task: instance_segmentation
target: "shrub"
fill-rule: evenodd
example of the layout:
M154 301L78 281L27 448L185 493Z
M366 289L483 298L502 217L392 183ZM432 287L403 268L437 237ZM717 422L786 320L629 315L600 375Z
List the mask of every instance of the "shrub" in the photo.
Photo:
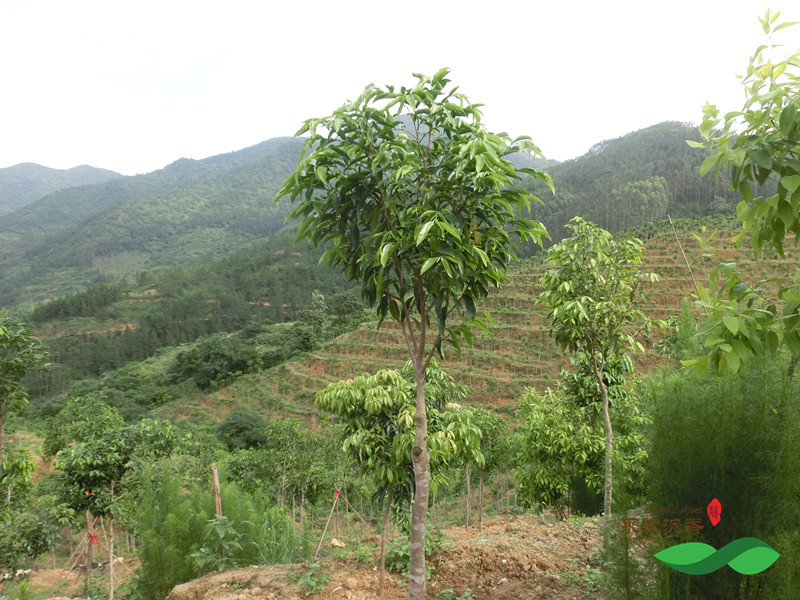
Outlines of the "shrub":
M145 599L164 599L174 586L216 569L254 564L271 564L279 562L293 562L301 557L293 525L281 509L267 507L262 500L221 479L221 500L224 516L216 517L213 496L205 489L182 484L180 475L163 466L160 475L147 468L142 478L142 493L138 503L137 533L142 542L139 554L141 565L132 588L135 595Z
M753 599L794 597L800 574L800 482L796 474L800 471L800 391L797 382L787 375L787 362L773 355L769 360L754 364L733 376L713 376L701 381L681 373L650 380L649 394L654 418L650 465L650 503L657 507L706 507L714 497L722 504L722 519L716 528L704 519L704 530L688 539L673 537L665 541L666 545L688 541L705 542L717 549L740 537L756 537L773 546L782 556L773 566L758 575L744 576L726 567L702 577L687 576L664 566L658 567L661 598Z

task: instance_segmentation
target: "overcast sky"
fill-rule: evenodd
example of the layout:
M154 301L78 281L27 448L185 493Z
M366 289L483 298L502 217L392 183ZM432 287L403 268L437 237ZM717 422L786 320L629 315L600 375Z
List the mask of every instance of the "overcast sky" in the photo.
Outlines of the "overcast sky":
M744 71L752 49L765 40L757 19L770 5L790 20L800 20L800 2L783 0L778 4L759 0L573 1L382 1L154 0L0 0L0 168L29 161L60 169L86 164L127 174L144 173L163 167L181 157L200 158L237 150L276 136L293 135L305 118L324 116L359 93L366 84L411 84L411 72L433 73L445 65L452 69L451 78L472 101L485 104L484 121L491 130L531 136L548 158L563 160L584 154L594 144L668 119L698 123L706 99L727 111L742 107L743 93L735 75ZM800 46L799 25L778 34L793 50Z

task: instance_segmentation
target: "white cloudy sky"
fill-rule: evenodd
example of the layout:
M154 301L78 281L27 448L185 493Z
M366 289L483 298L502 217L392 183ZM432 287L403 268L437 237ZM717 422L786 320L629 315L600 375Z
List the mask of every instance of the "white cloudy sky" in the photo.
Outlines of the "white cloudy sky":
M276 136L293 135L304 119L325 115L372 84L411 84L411 72L433 73L444 65L452 68L451 78L472 101L485 104L484 120L490 129L530 135L548 157L562 160L581 155L595 143L665 120L698 122L706 99L726 110L740 108L743 96L735 74L743 72L752 49L765 40L757 19L770 5L791 20L800 20L800 4L795 0L591 1L445 1L267 0L0 0L0 168L27 161L61 169L86 163L128 174L150 172L181 157L200 158L239 149ZM792 50L800 45L800 25L780 32Z

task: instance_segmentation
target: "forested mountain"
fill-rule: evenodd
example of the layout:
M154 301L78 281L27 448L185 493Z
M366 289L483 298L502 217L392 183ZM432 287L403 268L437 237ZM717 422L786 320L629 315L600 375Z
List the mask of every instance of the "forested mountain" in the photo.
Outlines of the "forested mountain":
M55 193L9 216L0 227L0 306L13 304L23 299L34 301L77 289L91 282L120 276L156 266L201 263L220 256L270 234L282 226L288 209L287 203L272 204L276 191L295 166L302 140L276 138L244 150L199 161L182 159L159 171Z
M7 216L0 225L0 306L24 305L30 307L44 299L81 289L86 285L162 266L198 264L213 260L268 235L280 228L289 209L286 201L273 205L273 198L282 182L295 166L303 139L277 138L240 151L197 161L181 159L160 171L57 192ZM612 232L640 226L669 214L674 217L691 217L732 212L737 198L711 175L701 179L697 172L706 152L687 146L686 139L699 140L695 127L668 121L594 146L585 156L564 162L536 165L552 174L556 187L555 197L544 189L534 189L544 202L531 208L533 217L544 221L555 242L563 237L563 225L576 215L583 215ZM520 254L531 255L536 248L526 245Z
M700 165L707 155L705 150L690 147L685 140L701 141L695 126L677 122L664 122L626 135L619 138L598 143L584 156L546 167L555 182L555 196L540 187L534 190L544 202L531 207L533 217L544 222L554 242L563 238L565 231L563 227L573 216L582 216L613 232L641 226L670 214L673 218L693 218L716 214L733 213L738 199L736 193L729 190L723 177L718 182L712 173L701 179L698 174ZM533 248L527 247L525 254L533 253Z
M107 180L122 177L118 172L82 165L66 170L54 169L32 163L21 163L10 167L0 169L0 216L11 213L38 200L48 194L68 188L101 182Z

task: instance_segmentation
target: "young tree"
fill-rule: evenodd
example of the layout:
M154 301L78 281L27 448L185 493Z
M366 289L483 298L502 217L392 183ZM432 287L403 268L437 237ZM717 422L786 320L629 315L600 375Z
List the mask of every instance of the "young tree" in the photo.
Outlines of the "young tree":
M47 354L42 348L39 339L33 336L32 332L21 323L14 320L3 310L0 314L0 465L2 463L5 446L5 427L8 416L13 412L19 411L27 405L27 394L22 382L27 375L36 370L46 368L50 365L46 364Z
M574 510L586 514L595 514L604 495L604 430L601 400L597 381L586 356L579 353L571 361L573 370L562 369L558 390L548 388L543 394L529 388L519 400L519 424L515 431L515 475L519 496L523 503L541 509L549 505L563 516ZM627 385L633 366L629 356L606 361L603 377L608 393L614 437L613 449L614 485L630 499L637 500L641 497L641 483L644 479L646 460L644 429L651 421L639 410L639 399Z
M654 282L659 278L654 274L640 273L643 243L636 239L615 240L609 232L576 216L567 226L573 236L546 250L546 263L551 266L541 277L542 291L537 301L546 307L552 333L556 342L561 348L573 353L579 352L585 355L600 391L605 438L604 522L604 544L608 541L612 504L612 465L613 433L609 409L609 394L604 375L608 364L627 352L644 348L635 335L648 332L653 322L648 319L641 308L643 297L639 284L645 279Z
M756 253L766 248L784 255L784 240L787 233L793 233L796 247L800 233L800 49L782 59L778 56L780 45L759 45L751 58L742 82L745 87L746 99L741 111L728 112L722 118L716 106L706 104L700 131L705 143L690 142L691 146L708 147L712 153L701 165L701 176L712 170L728 169L732 188L738 190L742 199L737 207L737 215L743 227L735 239L740 243L746 239ZM775 289L762 282L751 284L743 280L732 262L713 272L709 288L699 287L699 303L708 314L701 329L708 352L697 361L698 372L703 372L709 367L737 372L741 364L754 354L775 351L782 346L794 357L789 369L791 375L800 357L800 292L797 284L780 283L775 303ZM770 36L795 23L778 23L779 14L768 11L761 22L764 33ZM774 184L774 194L754 197L754 187L768 183Z
M413 366L409 361L401 371L384 369L373 374L331 384L316 395L315 404L320 408L341 418L345 437L343 449L359 466L363 473L370 475L381 497L386 498L381 535L379 596L383 594L386 543L388 535L388 522L393 500L396 506L411 499L415 483L411 449L415 439L413 414L415 410L416 387ZM475 452L466 452L467 447L478 451L480 432L471 421L471 411L464 410L454 401L463 399L467 392L465 386L457 383L433 361L425 372L428 431L428 445L432 465L442 465L458 453L471 458Z
M297 134L309 134L296 171L279 190L278 199L287 195L301 203L289 216L301 218L299 236L317 244L329 242L334 246L323 254L329 265L341 267L350 279L361 283L363 296L376 308L381 323L388 316L399 323L413 365L416 385L415 436L412 452L416 487L412 513L409 585L409 598L423 599L426 590L424 542L430 480L424 376L429 360L445 341L459 349L462 342L470 342L473 335L470 324L486 328L486 317L477 317L475 303L503 281L508 263L515 257L513 239L540 241L547 234L541 223L519 218L514 211L530 206L531 193L510 187L525 173L553 187L548 175L530 168L517 169L505 156L517 152L540 157L540 151L526 138L510 139L504 134L492 134L482 125L480 109L453 88L448 89L448 68L430 77L419 75L415 86L381 89L370 84L354 102L349 102L327 117L308 120ZM452 316L462 317L453 325Z
M483 463L479 465L479 494L478 521L479 533L482 533L483 500L484 492L484 482L485 476L508 467L510 456L510 439L508 433L508 426L505 420L482 407L473 407L473 421L481 432L480 445L480 451L483 456Z
M474 336L469 324L485 329L487 316L477 317L474 303L503 282L508 264L515 256L513 239L541 241L546 232L541 223L517 217L515 210L530 208L531 193L510 187L526 174L553 187L548 175L531 168L518 169L505 156L517 152L540 157L540 151L526 138L510 139L504 134L490 133L483 125L479 108L453 88L448 89L448 68L429 78L420 74L414 87L367 87L362 94L327 117L308 120L297 134L310 134L295 170L278 193L278 198L289 196L301 203L289 216L301 218L299 236L317 244L329 242L334 246L323 254L329 265L341 267L350 279L361 283L363 295L377 310L380 323L388 316L399 323L413 365L416 384L415 438L412 451L416 489L411 520L411 567L409 575L409 599L425 597L425 527L430 481L424 377L427 364L445 341L458 348ZM454 327L450 317L462 317Z

